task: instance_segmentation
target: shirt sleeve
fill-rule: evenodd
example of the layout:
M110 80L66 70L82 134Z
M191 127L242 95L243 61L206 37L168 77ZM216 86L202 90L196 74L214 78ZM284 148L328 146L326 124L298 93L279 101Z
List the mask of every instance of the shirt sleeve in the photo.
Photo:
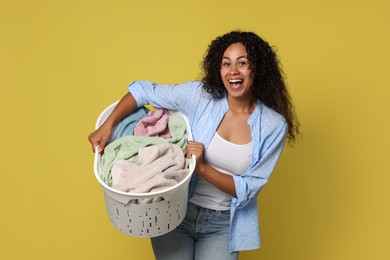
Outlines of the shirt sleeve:
M238 175L233 176L236 190L237 197L233 197L232 201L233 205L237 208L241 208L246 206L250 202L256 199L258 194L262 188L267 182L280 156L284 146L286 138L287 132L287 125L285 121L279 128L274 131L274 133L269 136L269 141L264 143L268 143L265 148L265 152L263 152L259 160L244 174L240 176Z
M138 107L148 104L154 107L159 108L163 108L173 110L178 110L187 115L189 115L197 101L195 97L200 96L196 93L201 89L202 82L189 82L181 84L165 85L160 85L152 82L146 81L134 81L129 85L128 89L135 99L137 103Z

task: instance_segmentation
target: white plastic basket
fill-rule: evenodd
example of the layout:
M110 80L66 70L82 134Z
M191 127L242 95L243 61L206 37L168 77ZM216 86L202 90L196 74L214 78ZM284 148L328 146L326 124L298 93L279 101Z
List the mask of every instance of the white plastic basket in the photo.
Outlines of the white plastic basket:
M188 192L189 182L195 167L195 157L192 157L189 166L189 174L179 183L162 191L147 193L129 193L116 190L110 187L101 180L99 173L100 169L99 164L100 158L100 154L95 152L94 171L96 177L103 189L106 206L109 218L112 224L119 230L128 235L138 237L156 237L167 233L174 229L181 223L185 216L187 208ZM108 117L118 103L118 101L109 106L101 113L96 122L97 129ZM187 118L178 111L169 111L170 115L181 116L185 122L187 127L187 135L189 140L192 140L192 135ZM136 203L136 201L151 201L154 199L159 201L147 204L143 203Z

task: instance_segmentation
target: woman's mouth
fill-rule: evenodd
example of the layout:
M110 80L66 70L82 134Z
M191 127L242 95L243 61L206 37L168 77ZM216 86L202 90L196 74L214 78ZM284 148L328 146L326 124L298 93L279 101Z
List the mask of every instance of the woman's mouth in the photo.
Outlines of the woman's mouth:
M240 88L242 83L243 83L243 80L239 79L230 79L232 80L228 80L229 84L232 89L236 89Z

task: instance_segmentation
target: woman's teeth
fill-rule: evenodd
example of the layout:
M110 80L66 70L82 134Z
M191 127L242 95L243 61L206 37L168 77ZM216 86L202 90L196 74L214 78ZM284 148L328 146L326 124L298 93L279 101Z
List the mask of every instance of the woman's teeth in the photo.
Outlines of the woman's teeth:
M243 80L229 80L229 83L232 88L239 88L243 82Z
M242 83L242 80L229 80L229 83Z

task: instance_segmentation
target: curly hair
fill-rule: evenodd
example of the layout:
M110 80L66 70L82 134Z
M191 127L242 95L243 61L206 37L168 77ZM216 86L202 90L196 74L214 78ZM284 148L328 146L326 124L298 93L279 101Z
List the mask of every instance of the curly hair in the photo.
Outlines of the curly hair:
M294 108L284 78L283 72L275 50L265 41L256 34L252 32L233 31L218 37L211 42L202 63L203 74L202 81L204 84L203 89L215 99L220 99L224 97L226 92L220 73L221 63L224 52L231 44L238 43L242 43L245 47L248 55L248 59L253 79L253 84L252 91L255 98L280 114L286 119L288 126L288 133L287 137L290 143L293 144L296 136L299 132L299 123L295 113Z

